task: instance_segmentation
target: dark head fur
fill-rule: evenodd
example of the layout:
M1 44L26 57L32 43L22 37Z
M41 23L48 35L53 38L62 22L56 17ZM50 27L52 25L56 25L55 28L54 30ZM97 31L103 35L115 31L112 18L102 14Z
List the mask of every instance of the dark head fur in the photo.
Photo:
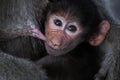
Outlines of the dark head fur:
M90 0L57 0L55 1L48 6L48 16L55 13L68 15L69 17L73 18L77 18L80 24L81 26L82 24L82 28L83 26L85 30L89 30L87 31L83 31L86 32L91 33L91 34L87 35L89 36L94 34L92 34L93 33L99 32L99 30L98 32L99 28L98 26L102 20L100 16L99 15L96 5ZM88 33L84 34L86 35Z

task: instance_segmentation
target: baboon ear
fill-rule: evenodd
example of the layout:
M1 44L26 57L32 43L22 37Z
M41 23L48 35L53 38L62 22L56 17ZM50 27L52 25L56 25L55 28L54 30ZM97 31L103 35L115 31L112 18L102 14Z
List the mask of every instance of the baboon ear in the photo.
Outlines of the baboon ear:
M105 38L107 33L108 33L109 29L110 29L110 25L109 22L105 21L102 21L99 25L100 29L97 35L95 36L93 37L95 38L90 38L89 43L93 46L97 46L101 44Z

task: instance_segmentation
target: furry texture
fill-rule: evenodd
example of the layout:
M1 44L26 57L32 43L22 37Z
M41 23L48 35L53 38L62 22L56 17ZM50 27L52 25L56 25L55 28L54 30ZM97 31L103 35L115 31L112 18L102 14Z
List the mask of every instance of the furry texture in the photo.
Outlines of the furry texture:
M47 77L44 70L39 66L41 65L37 66L33 63L34 62L28 61L24 59L17 58L2 52L0 52L0 80L47 80Z
M111 25L111 29L106 38L104 42L101 46L101 49L103 53L103 55L99 56L102 58L101 67L97 75L96 74L96 79L94 80L120 80L120 75L119 77L120 73L120 36L119 38L120 34L120 11L117 9L120 7L119 5L120 1L118 0L113 0L115 1L109 0L102 0L98 1L96 0L92 0L96 3L100 13L101 13L101 15L104 19L109 21Z
M19 32L27 32L29 30L29 26L26 24L30 22L31 24L38 28L42 31L43 31L44 26L41 26L41 24L40 20L41 20L43 16L42 11L43 13L44 9L48 2L48 0L16 0L9 0L11 1L5 0L0 0L0 32L0 50L1 50L6 53L19 57L26 58L28 58L32 60L36 60L45 55L46 55L45 52L44 45L42 41L32 37L26 37L23 35L19 34Z

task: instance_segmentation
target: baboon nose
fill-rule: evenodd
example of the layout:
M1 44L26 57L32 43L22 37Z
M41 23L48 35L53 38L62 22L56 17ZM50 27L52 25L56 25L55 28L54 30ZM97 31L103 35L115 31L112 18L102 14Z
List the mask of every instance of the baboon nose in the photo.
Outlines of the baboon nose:
M53 47L55 49L59 49L61 45L62 44L58 41L52 41Z

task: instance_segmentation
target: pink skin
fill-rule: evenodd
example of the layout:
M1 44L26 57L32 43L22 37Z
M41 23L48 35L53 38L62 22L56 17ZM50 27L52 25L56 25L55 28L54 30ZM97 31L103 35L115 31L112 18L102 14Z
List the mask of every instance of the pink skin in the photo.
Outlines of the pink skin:
M32 32L32 36L36 37L42 40L46 41L46 38L40 30L35 27L32 27L31 25Z
M27 35L32 36L40 39L46 41L46 38L40 30L33 24L32 23L32 22L28 20L27 23L27 25L29 28L28 32L25 33L25 35L29 34Z

